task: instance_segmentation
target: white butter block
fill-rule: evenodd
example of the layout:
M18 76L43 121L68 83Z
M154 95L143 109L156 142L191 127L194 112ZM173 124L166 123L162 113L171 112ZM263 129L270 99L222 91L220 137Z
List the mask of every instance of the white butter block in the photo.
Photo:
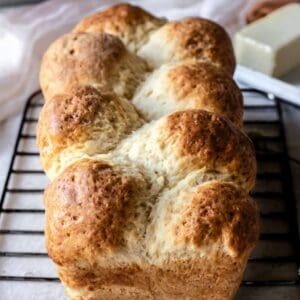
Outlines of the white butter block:
M257 21L246 26L235 35L234 44L235 51L238 63L272 76L280 76L286 73L292 69L300 65L300 4L290 4Z

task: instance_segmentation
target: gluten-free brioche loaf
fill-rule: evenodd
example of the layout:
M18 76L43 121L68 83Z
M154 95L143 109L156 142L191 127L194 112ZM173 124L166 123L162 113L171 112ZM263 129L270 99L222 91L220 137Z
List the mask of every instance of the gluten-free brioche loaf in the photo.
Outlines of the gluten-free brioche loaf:
M45 97L45 104L40 114L37 131L37 141L44 169L52 181L45 191L44 199L46 214L45 234L48 252L55 264L69 299L76 300L121 299L232 299L239 286L247 260L258 238L258 209L249 194L255 183L256 163L253 145L242 129L243 103L240 91L232 78L235 62L231 42L225 31L217 24L201 18L189 18L172 22L151 15L140 8L126 4L119 4L82 20L73 31L56 40L49 48L43 58L40 75L41 88Z

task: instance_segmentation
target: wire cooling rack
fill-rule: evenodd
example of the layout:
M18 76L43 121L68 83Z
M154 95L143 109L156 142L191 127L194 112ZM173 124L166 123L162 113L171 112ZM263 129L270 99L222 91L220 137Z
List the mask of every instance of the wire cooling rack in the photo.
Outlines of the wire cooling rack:
M260 210L261 224L261 231L259 243L249 261L237 299L299 299L300 291L300 279L299 275L300 251L295 199L293 193L292 181L282 116L281 105L277 98L270 99L266 93L252 89L243 89L245 104L245 129L254 142L257 154L258 166L257 183L252 195L257 202ZM39 155L35 145L35 129L38 116L44 101L40 92L36 92L28 100L26 104L0 202L0 299L64 299L63 293L53 265L47 255L44 246L44 234L43 230L44 214L42 197L43 191L48 182L39 162Z

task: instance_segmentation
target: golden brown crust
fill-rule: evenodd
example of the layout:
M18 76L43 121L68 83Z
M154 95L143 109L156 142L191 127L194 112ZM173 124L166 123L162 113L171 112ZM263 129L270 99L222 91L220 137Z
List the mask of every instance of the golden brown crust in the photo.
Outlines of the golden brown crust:
M69 92L72 87L79 85L87 85L96 86L115 91L119 95L130 98L136 87L143 78L145 73L148 69L147 64L135 55L128 52L122 42L115 36L105 33L69 33L56 40L48 49L43 58L40 73L40 80L41 88L47 101L57 94Z
M176 35L176 45L174 48L174 55L178 55L182 58L189 58L207 61L212 63L224 69L230 74L234 74L235 64L235 60L232 45L229 37L225 30L220 25L208 20L200 18L187 18L183 20L171 22L165 25L167 34L166 38L171 41Z
M94 291L100 288L111 287L115 285L131 288L140 289L139 293L142 292L147 293L148 283L144 277L143 279L143 271L139 265L135 264L128 264L123 266L117 267L104 267L98 266L95 259L94 267L84 268L78 272L78 268L74 269L71 267L60 270L59 274L64 283L73 288L78 288L83 287L90 291Z
M231 77L224 71L208 63L200 63L183 64L170 70L168 73L168 80L174 95L179 101L189 101L191 98L195 104L195 109L203 109L223 115L229 118L233 123L239 127L242 127L243 119L243 100L242 95L238 87Z
M227 72L231 75L234 73L235 65L235 59L232 44L230 38L224 29L219 25L211 21L205 19L193 17L194 18L187 18L182 20L169 22L152 34L148 42L139 50L138 54L155 66L158 66L165 63L176 62L181 62L190 60L203 61L213 64Z
M136 51L141 43L141 40L146 41L148 37L149 32L159 27L166 22L162 19L157 18L139 7L125 3L121 3L113 6L104 11L92 15L85 18L74 28L73 32L105 32L117 36L128 46L133 43L132 50ZM141 31L143 35L141 37Z
M51 258L59 265L69 264L83 259L89 262L94 262L97 256L108 251L111 251L122 244L122 233L130 208L130 198L132 195L134 184L133 179L115 172L112 167L103 162L95 160L81 160L66 169L64 173L50 184L45 193L46 221L46 226L45 230L48 252Z
M183 299L188 300L204 300L208 299L215 300L233 299L235 293L239 286L241 278L246 262L246 256L239 259L233 258L220 251L213 253L209 253L209 260L207 256L202 257L198 256L195 260L184 259L172 260L167 261L161 265L152 268L151 276L154 283L153 291L154 296L153 299L171 300L179 300Z
M141 209L139 201L147 194L147 185L143 178L137 175L133 176L123 172L117 167L113 167L100 160L82 159L69 167L49 185L45 192L44 199L46 211L46 221L45 231L47 248L49 255L58 266L59 275L64 284L70 288L83 288L90 292L100 288L112 287L117 284L125 289L130 288L136 289L139 295L148 293L148 283L144 281L142 268L139 262L139 249L140 245L139 230L135 224ZM148 205L146 203L142 203L143 208Z
M242 95L238 87L230 75L221 69L209 63L201 62L182 62L184 63L168 64L164 65L154 71L138 89L132 100L133 103L145 118L147 120L158 119L173 112L191 109L202 109L207 111L214 112L227 117L238 127L242 127L243 119L243 100Z
M187 110L189 111L176 112L168 116L168 129L171 135L177 136L179 143L178 151L180 151L180 156L186 157L190 157L191 163L200 167L205 166L207 170L223 172L231 174L233 179L241 184L249 191L255 185L256 169L256 159L253 145L251 141L242 131L237 128L228 120L218 115L201 110Z
M84 87L76 86L71 89L70 94L58 94L45 104L41 113L43 115L40 119L39 126L45 127L37 129L41 134L46 133L55 136L60 147L64 147L75 140L79 141L86 137L91 132L85 130L88 125L92 124L101 106L107 105L115 95L107 93L101 93L96 89L88 86ZM38 134L38 143L40 140L40 134Z
M219 239L223 240L229 253L233 256L239 256L251 250L255 245L258 238L258 219L257 208L254 202L248 195L246 191L239 189L232 184L213 181L199 187L194 195L190 204L183 213L180 223L176 225L174 234L177 236L177 240L186 243L190 243L200 248L205 245L209 245Z
M46 99L49 100L55 95L68 92L74 85L100 84L104 86L107 85L107 80L112 74L113 67L118 64L127 51L121 41L113 36L101 33L70 33L61 37L51 45L43 57L40 74L40 82L43 93Z
M232 299L237 289L238 289L247 258L245 256L238 259L225 255L221 252L212 253L209 260L204 257L199 257L195 260L183 259L171 259L158 266L156 265L143 266L143 269L136 272L130 269L124 270L117 275L118 270L104 270L103 274L113 272L114 276L110 279L111 285L104 285L93 278L85 288L76 293L76 287L71 284L69 294L74 293L74 297L70 299L85 300L115 299L113 300L146 299L179 300L183 299L190 300L195 299L204 300L208 299L217 300ZM123 280L127 275L126 286ZM116 279L112 284L112 278Z
M131 104L126 101L121 99L114 93L94 88L90 86L73 86L69 91L63 94L58 94L50 100L46 102L41 112L37 127L37 143L41 153L42 162L45 169L48 170L63 150L69 147L80 147L82 153L91 154L105 153L115 147L120 140L137 128L142 125L142 121Z

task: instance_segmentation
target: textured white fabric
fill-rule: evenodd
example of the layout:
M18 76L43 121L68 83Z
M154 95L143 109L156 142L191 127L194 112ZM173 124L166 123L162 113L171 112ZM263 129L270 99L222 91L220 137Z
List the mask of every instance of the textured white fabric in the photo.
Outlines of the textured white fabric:
M0 104L1 108L0 113L0 121L21 109L25 100L31 93L39 88L38 79L38 73L41 57L45 50L52 41L62 34L69 31L83 16L117 3L121 1L103 0L91 0L87 1L75 0L51 0L41 4L9 9L0 14ZM143 1L127 1L143 7L155 14L159 16L165 16L170 19L175 19L193 15L209 18L214 20L225 26L228 31L232 33L243 24L245 10L256 0L218 0L214 1L210 0L166 0L162 1L152 0L145 0Z

